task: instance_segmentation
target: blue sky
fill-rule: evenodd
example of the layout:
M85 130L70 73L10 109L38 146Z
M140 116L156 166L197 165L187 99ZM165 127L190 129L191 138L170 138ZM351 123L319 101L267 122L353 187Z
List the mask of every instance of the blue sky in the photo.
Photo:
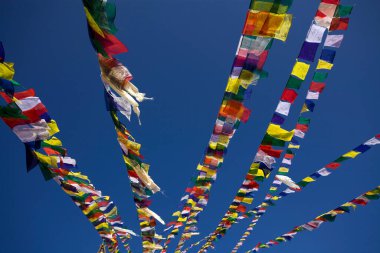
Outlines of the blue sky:
M156 99L142 104L142 127L134 119L127 125L135 137L143 146L142 150L147 162L151 164L150 174L165 192L154 196L152 208L165 219L169 220L207 144L221 100L244 20L249 0L159 0L116 1L118 13L116 23L119 30L117 35L131 51L118 57L132 72L139 89ZM0 38L4 43L8 60L16 63L16 80L28 87L34 87L62 131L59 135L72 156L77 159L80 171L89 176L95 186L114 200L128 227L138 232L138 224L127 175L109 116L105 109L102 89L96 57L88 39L81 1L4 0L0 10ZM297 181L379 132L380 85L378 80L379 36L379 1L364 0L357 1L345 39L337 54L334 68L328 79L326 88L316 109L310 130L297 156L290 176ZM0 213L3 218L0 234L2 251L7 253L96 252L101 240L93 227L54 182L45 182L38 169L26 174L23 146L5 124L0 124L1 153L0 190L3 204ZM248 105L252 112L250 120L240 128L232 141L224 164L212 191L209 204L200 221L200 232L205 235L213 230L235 194L251 162L276 105L319 2L295 0L290 12L295 16L287 43L275 41L265 67L270 77L259 82ZM245 251L259 241L265 242L380 184L380 150L375 148L362 156L346 163L333 175L288 198L270 210L257 226L254 234L246 242ZM375 201L351 214L339 217L335 223L324 225L314 233L302 233L293 241L268 250L286 253L309 252L378 252L380 248L378 237L380 202ZM245 228L248 220L230 231L223 241L216 243L218 253L230 252ZM141 252L139 238L133 238L131 245L135 252ZM266 180L255 203L259 203L271 180ZM302 104L297 103L290 119L296 117ZM342 3L355 4L351 0Z

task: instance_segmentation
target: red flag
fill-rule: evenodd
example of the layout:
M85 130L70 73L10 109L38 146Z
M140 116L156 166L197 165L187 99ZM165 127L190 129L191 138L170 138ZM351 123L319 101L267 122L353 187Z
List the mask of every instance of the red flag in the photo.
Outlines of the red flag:
M325 83L312 82L309 89L312 91L317 92L322 92L325 87Z
M298 95L296 91L292 89L288 89L286 88L282 94L281 96L281 100L288 102L293 103L297 97L297 95Z
M329 29L329 31L346 30L348 29L349 18L333 18L331 25Z

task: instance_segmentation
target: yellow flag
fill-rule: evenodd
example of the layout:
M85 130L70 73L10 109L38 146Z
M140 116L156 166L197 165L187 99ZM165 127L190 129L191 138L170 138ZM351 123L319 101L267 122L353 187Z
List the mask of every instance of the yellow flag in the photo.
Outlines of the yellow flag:
M187 217L181 218L183 217L180 217L176 220L179 222L186 222L187 221Z
M358 155L362 153L361 152L351 151L343 155L343 157L347 157L354 158Z
M300 147L300 145L296 145L290 144L289 145L288 147L294 149L299 149Z
M306 105L307 104L304 104L301 111L302 113L306 112L310 111L309 110Z
M47 123L49 127L49 131L48 129L50 136L51 136L59 132L59 129L55 121L53 120L52 120L48 123Z
M147 221L142 221L144 222L140 222L140 227L149 226L149 222Z
M309 70L310 66L309 64L297 61L294 66L291 74L301 79L301 80L305 80L306 77Z
M203 208L195 206L195 207L192 208L193 211L203 211ZM196 215L195 212L194 215Z
M84 7L85 12L88 23L91 28L97 33L101 36L104 37L104 34L101 29L93 18L92 16L86 7Z
M193 208L197 203L191 199L188 199L187 203L190 204Z
M100 207L98 205L97 203L93 203L93 204L86 208L87 209L82 210L82 212L86 215L92 211Z
M239 217L238 216L238 214L237 213L234 213L230 214L230 217L235 218Z
M237 78L229 78L226 89L225 91L228 92L236 94L238 93L238 90L240 86L240 80Z
M89 182L89 180L87 176L83 175L79 172L69 172L69 175L80 178L80 179L85 180Z
M310 182L314 182L315 180L314 179L310 177L307 177L301 180L309 183Z
M289 172L289 169L285 167L280 167L279 169L279 173L280 172L286 173Z
M248 204L252 204L253 200L253 198L243 198L242 202Z
M52 137L52 138L48 140L44 140L43 142L50 145L54 146L58 146L60 147L62 146L62 142L57 138L56 137Z
M53 168L58 168L57 161L57 160L55 156L47 156L35 151L34 153L35 153L38 159L41 163L46 164Z
M262 169L258 168L255 168L256 166L258 167L259 164L257 163L252 163L251 166L249 173L250 174L256 177L264 177L265 175Z
M211 176L210 177L216 174L216 170L211 169L205 166L203 166L199 164L198 165L197 170L202 171L208 174L207 175L207 176Z
M104 222L100 224L95 227L97 230L101 228L108 229L106 228L110 228L109 227L108 223Z
M217 145L217 143L215 142L210 141L209 143L209 147L214 150L216 149Z
M275 34L274 38L278 39L282 41L286 41L288 35L292 22L292 15L290 14L285 14L285 16L283 22L280 27L275 33Z
M6 79L8 80L12 80L14 76L15 73L14 68L14 63L8 62L3 62L1 63L0 64L0 78Z
M222 144L226 144L224 145L228 144L229 140L230 140L229 136L221 135L218 137L218 142Z
M267 130L267 134L268 134L273 137L284 141L290 141L292 138L294 134L294 130L290 131L285 130L280 127L279 125L271 124L270 124Z
M323 60L319 59L317 67L317 69L322 69L331 70L333 66L333 64Z

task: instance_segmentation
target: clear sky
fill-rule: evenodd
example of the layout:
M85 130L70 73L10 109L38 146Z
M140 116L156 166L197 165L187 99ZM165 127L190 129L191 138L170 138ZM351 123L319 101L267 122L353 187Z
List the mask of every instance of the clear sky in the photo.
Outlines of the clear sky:
M119 29L117 35L131 51L118 57L132 72L139 88L156 99L142 103L141 127L135 117L127 126L142 145L142 152L151 167L150 173L165 193L153 196L152 209L168 221L186 187L207 144L221 100L248 6L250 0L118 0L116 25ZM77 159L80 171L89 176L95 186L114 200L128 227L138 232L138 223L125 166L122 160L112 123L105 109L97 61L89 40L81 1L21 0L2 0L0 11L0 38L4 43L8 60L16 63L16 80L28 87L34 87L52 116L59 124L61 131L58 137L62 139L71 156ZM337 54L334 68L327 81L327 87L319 100L309 132L296 158L290 176L296 181L311 173L372 136L380 132L379 110L380 106L379 65L379 1L367 0L356 1L347 0L342 3L356 4L344 42ZM100 238L82 213L54 182L45 182L38 168L26 174L24 147L3 122L0 126L1 151L0 190L2 201L1 213L0 251L10 253L95 253L100 243ZM240 128L232 141L224 164L212 191L209 204L200 218L200 231L204 236L214 229L240 185L271 117L319 2L295 0L290 12L295 17L287 43L275 41L265 67L270 77L259 82L248 105L252 112L250 120ZM287 199L268 211L244 246L244 251L259 242L265 242L343 203L380 184L380 150L378 146L357 159L345 163L339 171ZM310 253L329 252L361 253L379 252L380 202L375 201L353 213L338 217L335 223L324 224L318 231L301 233L295 240L266 251L289 253L306 252ZM216 253L230 252L245 228L247 220L229 231L224 240L217 243ZM130 243L135 252L141 252L140 239L135 237ZM255 203L258 203L272 180L266 180ZM296 103L290 119L295 119L302 104Z

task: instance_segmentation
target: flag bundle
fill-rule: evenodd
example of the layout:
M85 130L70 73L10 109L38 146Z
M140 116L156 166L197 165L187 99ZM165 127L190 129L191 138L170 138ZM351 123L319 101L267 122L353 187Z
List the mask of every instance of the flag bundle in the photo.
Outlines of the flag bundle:
M348 213L355 209L358 205L365 206L372 200L378 200L380 197L380 186L377 187L339 206L338 207L318 216L312 220L296 227L290 231L276 238L265 243L259 243L252 249L246 252L247 253L256 252L264 248L269 248L278 244L292 240L299 232L308 231L313 231L319 228L323 223L328 222L334 222L337 216Z
M141 145L135 141L124 125L118 118L117 111L111 109L117 107L110 93L106 93L106 100L110 109L110 113L114 123L118 141L122 152L123 158L127 168L128 176L129 177L140 224L144 252L151 252L162 249L158 242L158 241L162 239L156 232L155 228L156 224L156 220L163 224L165 224L163 220L158 215L148 208L152 202L148 198L160 190L160 189L148 175L149 169L149 165L142 162L142 156L140 152Z
M25 145L26 150L27 170L29 171L38 165L46 180L53 178L60 186L65 193L69 195L74 202L93 225L107 246L110 252L118 252L118 238L123 242L127 251L130 252L129 246L127 242L133 232L125 228L118 213L116 205L111 201L109 196L105 196L92 185L88 177L78 172L73 171L76 167L76 160L68 156L67 150L59 139L54 135L60 131L55 121L50 117L46 108L41 101L35 94L34 90L30 89L17 92L15 88L21 88L13 79L14 71L12 67L13 74L11 76L1 69L0 74L1 80L0 93L7 105L0 107L0 116L3 120L12 130ZM4 51L1 45L1 51Z
M215 230L213 234L203 246L200 252L204 252L207 248L211 246L213 241L224 236L226 232L237 219L241 213L246 212L247 206L253 202L254 194L259 188L259 183L268 177L273 169L277 159L280 158L286 143L292 140L296 130L289 131L282 128L289 114L290 110L298 95L298 92L308 73L310 68L310 64L314 62L316 53L322 42L324 34L328 27L319 26L316 21L318 14L318 10L317 12L309 29L304 43L301 48L300 53L292 69L291 74L281 96L273 116L249 170L242 184L228 210ZM314 50L312 54L308 54L308 57L303 57L306 43L312 43ZM326 14L333 19L334 12ZM322 0L318 9L326 3Z
M267 194L265 199L270 199L276 192L279 186L283 183L296 190L300 187L293 182L289 182L288 174L294 158L297 152L300 148L300 141L304 139L309 128L313 113L319 98L325 87L328 74L327 70L331 70L336 51L340 46L344 35L340 32L331 31L330 26L324 27L320 26L320 17L323 10L326 9L326 5L331 6L329 16L334 10L334 18L344 17L348 19L348 17L351 13L353 7L341 5L337 2L332 4L322 2L319 7L313 23L309 30L307 38L303 44L298 58L305 60L310 60L314 61L315 55L319 46L322 42L325 29L330 29L324 41L324 43L313 78L308 90L299 116L295 128L294 136L288 144L280 166ZM252 229L256 224L259 218L257 213L240 240L236 245L232 252L236 252L246 239L251 233ZM290 78L287 84L287 88L299 87ZM265 202L257 207L257 211L265 212ZM326 62L331 65L329 68L321 69L321 63ZM345 12L339 11L340 9L349 10ZM281 97L287 96L285 91ZM327 25L331 25L329 22Z
M186 189L186 194L182 197L180 210L173 213L175 220L169 223L169 234L165 243L163 253L165 252L171 239L178 233L180 227L185 224L185 230L176 251L180 250L185 241L195 234L198 216L207 204L211 187L216 179L217 171L222 165L225 154L230 141L238 128L241 122L247 122L251 111L244 104L245 100L249 98L252 92L252 87L257 84L258 80L267 74L263 71L263 66L266 60L274 38L279 38L280 34L284 35L288 33L291 23L291 15L285 14L293 1L281 1L281 5L276 1L265 1L270 3L267 7L261 4L263 1L252 0L245 24L243 33L240 40L220 109L218 115L206 152L197 168L198 172L195 181L192 186ZM263 27L256 27L252 22L251 13L260 16L260 21ZM274 18L277 14L280 18Z
M92 45L97 53L100 67L102 80L116 92L118 97L117 101L118 107L128 119L130 118L131 112L131 107L137 116L140 117L139 103L147 99L144 93L140 93L138 89L131 81L133 77L129 70L113 56L119 54L123 53L128 51L124 44L118 40L114 34L115 34L117 30L114 22L116 15L116 6L113 4L105 0L82 0L87 22L89 35Z
M116 15L116 6L104 0L83 0L83 3L87 21L90 39L94 48L98 54L98 60L101 72L101 78L103 82L105 91L106 105L109 111L114 124L117 135L117 139L121 148L124 161L126 165L140 224L143 248L143 252L153 252L162 248L156 241L162 239L156 232L155 226L157 220L164 225L164 221L158 215L148 208L152 201L147 199L160 190L160 189L148 175L149 165L142 162L142 156L140 152L141 145L135 141L125 126L118 118L117 113L119 112L129 120L133 110L139 118L140 112L139 107L139 103L147 99L144 93L140 93L138 89L131 81L133 77L129 70L119 61L113 57L114 55L127 52L127 48L114 36L116 29L114 22Z
M317 170L297 183L295 184L297 189L293 188L288 188L283 191L277 195L275 195L270 198L266 198L261 204L254 208L248 211L237 218L238 220L242 220L249 217L254 216L253 220L251 222L241 238L235 247L232 251L236 251L240 248L255 226L260 218L265 214L268 208L275 205L277 201L282 199L287 196L301 191L308 185L313 182L316 182L319 178L324 177L330 176L343 162L348 161L355 159L359 156L363 154L375 146L380 144L380 133L359 145L355 148L347 152L340 156L332 162L329 163L322 168ZM187 252L191 248L198 245L203 241L208 240L212 233L197 242L192 244L183 251ZM331 169L331 164L336 164L335 168Z
M251 232L256 225L258 221L266 212L269 207L274 206L277 201L289 195L302 191L305 187L311 183L316 182L319 178L328 176L332 174L335 170L341 166L342 162L357 158L360 155L366 152L375 146L380 144L380 135L376 135L362 144L342 155L338 158L333 161L334 162L329 163L322 168L316 171L295 184L295 187L289 187L284 190L277 195L267 196L265 200L259 205L238 218L240 220L254 215L253 219L246 230L241 238L233 250L235 252L241 247L246 239L251 233Z

